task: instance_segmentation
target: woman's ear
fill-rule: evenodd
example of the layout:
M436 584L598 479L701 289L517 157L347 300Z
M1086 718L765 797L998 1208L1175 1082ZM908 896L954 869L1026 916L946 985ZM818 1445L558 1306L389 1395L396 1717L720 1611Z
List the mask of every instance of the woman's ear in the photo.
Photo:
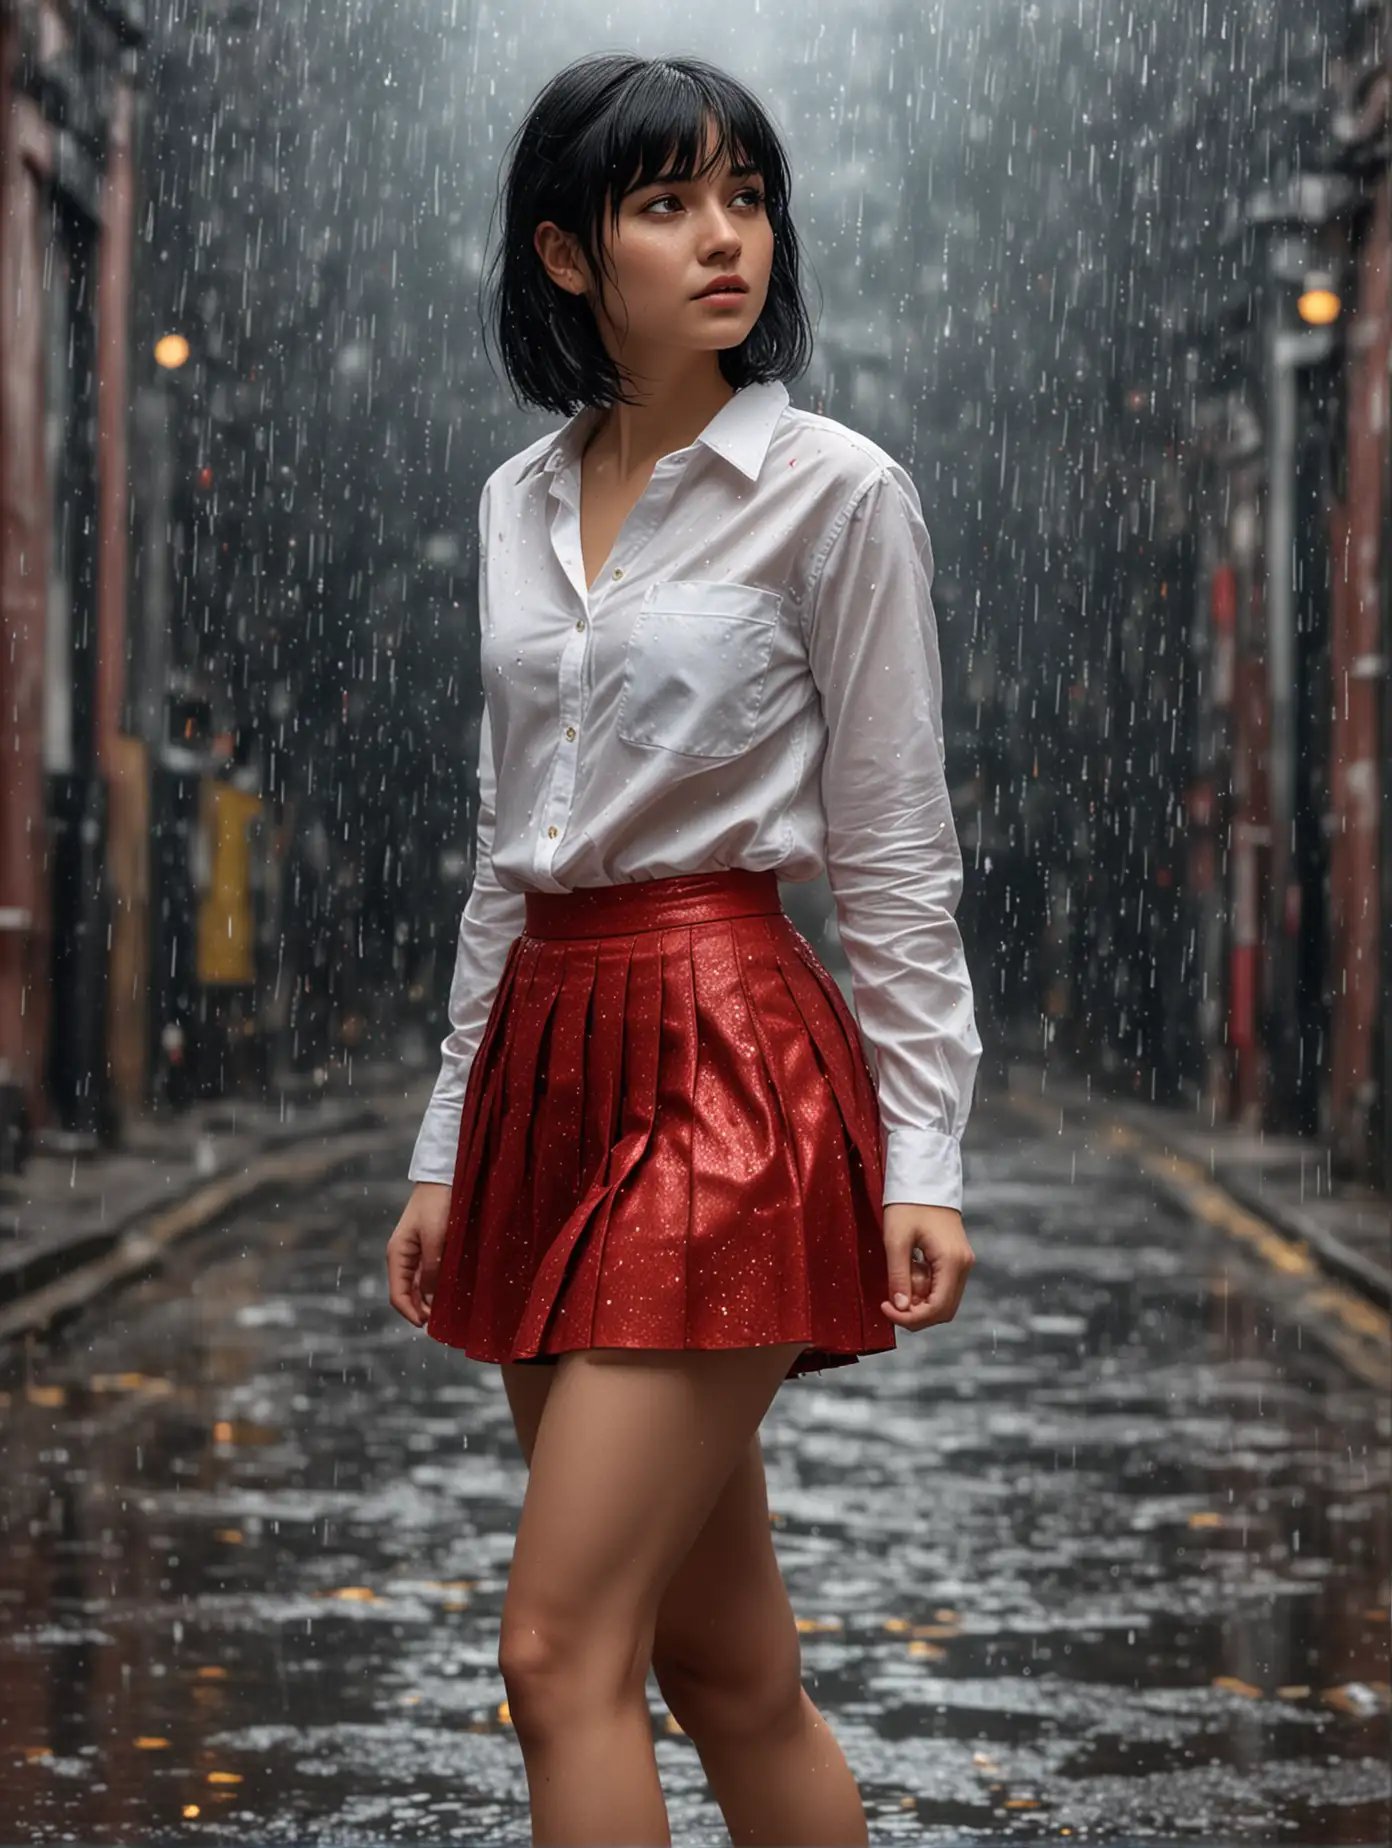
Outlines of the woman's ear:
M543 221L534 232L534 247L550 279L558 286L573 294L582 295L588 291L588 268L574 236L561 230L552 221Z

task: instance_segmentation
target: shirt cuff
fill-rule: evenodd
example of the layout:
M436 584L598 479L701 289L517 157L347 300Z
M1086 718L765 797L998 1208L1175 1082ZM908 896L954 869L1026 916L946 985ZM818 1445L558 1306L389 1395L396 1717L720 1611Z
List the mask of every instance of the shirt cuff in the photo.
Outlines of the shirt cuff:
M960 1139L941 1131L914 1128L887 1130L883 1204L902 1202L923 1205L942 1205L961 1211L963 1193Z
M459 1111L441 1112L438 1102L433 1101L428 1106L414 1146L407 1177L410 1182L429 1181L452 1185L457 1154Z

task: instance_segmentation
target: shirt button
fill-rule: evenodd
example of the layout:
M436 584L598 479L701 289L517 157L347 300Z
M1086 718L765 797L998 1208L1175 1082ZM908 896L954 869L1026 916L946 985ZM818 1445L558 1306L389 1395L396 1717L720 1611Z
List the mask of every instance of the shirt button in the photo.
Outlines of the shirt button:
M583 632L586 627L585 619L582 618L576 621L575 627L577 631Z
M548 828L547 832L549 838L553 839L557 837L559 831L557 827L553 825Z
M572 726L567 726L565 734L567 741L574 741L576 737L576 729Z
M613 572L613 578L617 580L623 577L624 573L622 568L615 568Z

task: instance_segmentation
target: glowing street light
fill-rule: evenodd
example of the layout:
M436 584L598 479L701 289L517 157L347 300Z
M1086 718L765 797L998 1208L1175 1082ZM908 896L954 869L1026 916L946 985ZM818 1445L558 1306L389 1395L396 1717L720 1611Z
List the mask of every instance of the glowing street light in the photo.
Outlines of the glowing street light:
M1309 325L1321 327L1330 325L1339 319L1342 311L1341 299L1333 284L1333 278L1325 273L1307 275L1297 305L1301 319Z
M157 341L154 348L154 356L157 364L166 369L177 369L186 363L190 354L189 342L181 335L168 333Z

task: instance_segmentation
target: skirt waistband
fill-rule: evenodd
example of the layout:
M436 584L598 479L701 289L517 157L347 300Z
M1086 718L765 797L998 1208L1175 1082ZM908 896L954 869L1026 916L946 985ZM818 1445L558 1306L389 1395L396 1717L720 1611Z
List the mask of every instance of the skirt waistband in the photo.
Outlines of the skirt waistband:
M525 935L535 939L589 938L682 927L746 916L780 914L782 910L776 873L731 870L667 877L596 888L583 888L564 893L527 892L525 896Z

